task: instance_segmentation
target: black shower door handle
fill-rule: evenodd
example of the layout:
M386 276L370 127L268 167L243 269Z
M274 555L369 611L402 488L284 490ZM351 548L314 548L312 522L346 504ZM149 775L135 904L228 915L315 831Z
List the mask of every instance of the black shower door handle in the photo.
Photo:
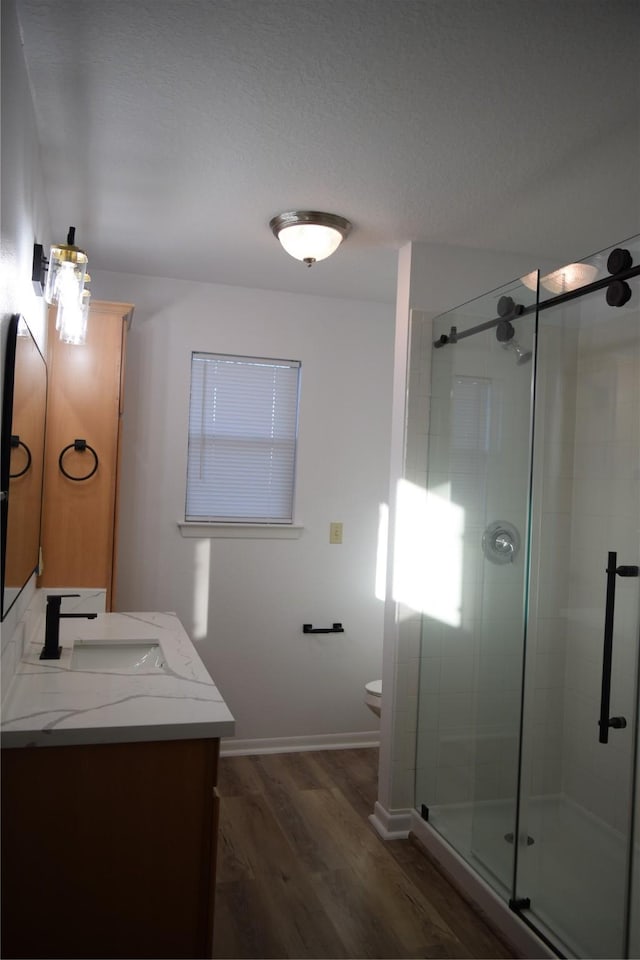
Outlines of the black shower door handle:
M604 634L602 680L599 727L599 743L608 743L609 728L620 729L626 727L626 719L622 717L609 717L610 703L611 680L616 582L616 576L628 578L639 576L639 567L632 565L617 566L617 553L609 551L606 571L607 581Z

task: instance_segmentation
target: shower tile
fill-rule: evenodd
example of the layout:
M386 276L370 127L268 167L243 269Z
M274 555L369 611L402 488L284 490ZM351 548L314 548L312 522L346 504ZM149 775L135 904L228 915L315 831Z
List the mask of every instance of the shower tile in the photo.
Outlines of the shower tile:
M555 653L559 655L564 655L566 638L565 639L566 623L565 618L557 617L553 618L549 617L540 617L537 622L537 628L533 636L533 642L538 653Z
M617 482L613 477L608 484L603 481L598 483L586 482L576 482L573 494L574 522L587 521L592 516L607 516L609 511L609 504L613 499L615 503L614 494ZM619 481L624 485L625 481Z
M562 476L544 477L541 486L543 487L542 496L543 502L545 503L547 512L552 512L569 515L573 508L573 477L569 475Z
M439 397L434 397L430 399L429 421L428 419L429 431L430 436L450 436L451 411L451 402L449 398Z
M629 748L628 737L624 736L621 731L616 731L611 734L608 745L598 745L597 754L597 768L599 776L610 785L614 783L622 784L630 782L631 768L631 752Z
M451 656L442 658L440 681L441 694L464 692L471 693L473 689L473 659L465 656Z
M483 609L490 611L498 611L506 620L513 621L518 619L522 620L523 591L512 580L510 588L506 590L499 580L490 581L486 583L483 595ZM522 578L520 578L520 586L522 586Z
M421 733L425 731L437 731L440 718L440 699L438 695L430 694L421 697L418 715L418 729Z
M522 654L516 653L505 657L503 661L503 680L505 689L509 691L520 690L522 679Z
M548 722L550 708L553 703L561 698L555 695L553 691L547 688L536 688L533 692L532 700L531 719L534 725L538 726L547 724Z
M555 794L560 791L562 779L562 755L559 749L553 753L549 752L542 757L538 757L532 766L531 779L531 792L535 795Z
M619 477L614 475L606 492L600 491L601 501L601 509L608 514L611 512L611 505L616 505L614 510L624 516L626 512L622 506L627 504L634 505L637 503L638 493L638 476L625 476ZM637 522L637 513L633 520Z
M473 704L472 699L468 694L464 693L455 692L441 695L439 699L439 725L441 728L450 727L457 727L473 723Z
M407 732L415 734L417 730L418 710L418 695L410 695L407 699Z
M579 694L586 698L595 701L599 699L602 675L602 667L600 662L581 657L576 659L572 666L573 678L573 688Z
M398 700L400 704L405 704L408 692L409 662L397 662L396 667L396 674L395 687Z
M473 737L465 733L461 733L457 735L450 734L448 735L441 734L438 743L437 761L438 767L464 766L471 765L475 759L475 741Z
M422 803L431 804L435 801L436 793L436 789L437 769L434 760L431 763L421 764L416 767L415 776L415 802L418 807ZM434 755L425 748L424 751L425 757L433 757ZM411 801L408 805L413 806L413 797Z
M585 731L593 730L594 736L597 731L596 723L599 714L599 710L594 711L594 703L593 699L585 696L572 689L568 688L565 692L564 699L564 712L567 725L571 724Z
M473 792L474 800L482 802L483 801L502 799L509 795L511 788L505 788L503 781L503 772L500 763L492 764L489 763L485 764L477 764L474 769L473 782Z
M420 621L411 621L406 624L404 628L404 632L406 648L406 653L409 660L419 659L421 654L421 639L422 625Z
M444 659L451 657L465 657L472 658L476 647L476 643L473 630L467 630L443 625L441 654Z
M610 445L594 442L587 442L583 443L576 443L574 450L574 468L573 473L580 483L600 486L607 483L613 473L611 461L606 455L605 448Z
M512 743L512 738L495 734L486 734L476 738L476 760L478 764L492 764L499 765L507 752L511 757Z
M472 769L469 765L459 767L447 767L438 769L436 783L436 803L460 803L470 801L473 797L473 784Z
M477 688L479 696L491 695L500 691L504 688L505 681L504 672L504 658L500 655L483 655L480 656L478 663L477 682Z
M421 662L419 682L420 690L420 696L428 694L438 694L440 690L441 661L436 658L430 658Z
M417 697L420 684L420 664L421 662L419 658L412 658L408 664L408 671L406 692L407 698Z
M523 645L523 630L522 611L518 609L518 616L510 618L506 616L484 619L480 625L479 634L479 649L483 656L500 655L510 655L515 651L520 653Z
M559 653L538 653L535 658L535 688L562 688L564 681L564 656Z
M442 656L443 636L443 624L425 617L421 630L420 651L421 657L430 659Z
M570 535L570 519L568 514L558 513L544 513L542 519L540 553L540 571L542 576L552 577L568 569L571 546ZM562 483L570 483L563 480Z
M593 768L594 764L596 746L600 746L597 741L597 727L593 723L593 736L589 736L588 728L575 725L569 722L565 722L563 734L563 748L565 759L570 758L569 762L582 768L583 772L589 773Z
M574 447L572 443L561 440L557 442L546 440L543 456L544 475L551 478L560 477L572 477L574 473Z
M551 570L539 579L538 607L545 615L553 619L558 619L563 616L568 606L567 576L564 571L557 573L555 578Z

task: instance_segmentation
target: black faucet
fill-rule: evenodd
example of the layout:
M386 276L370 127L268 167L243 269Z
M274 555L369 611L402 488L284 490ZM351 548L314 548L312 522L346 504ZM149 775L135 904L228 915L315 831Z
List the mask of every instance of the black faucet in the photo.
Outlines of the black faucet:
M97 618L97 613L61 613L61 602L64 597L79 597L81 594L60 594L56 595L47 595L45 635L45 643L40 655L40 659L60 659L61 649L59 645L59 623L61 618L80 618L93 619Z

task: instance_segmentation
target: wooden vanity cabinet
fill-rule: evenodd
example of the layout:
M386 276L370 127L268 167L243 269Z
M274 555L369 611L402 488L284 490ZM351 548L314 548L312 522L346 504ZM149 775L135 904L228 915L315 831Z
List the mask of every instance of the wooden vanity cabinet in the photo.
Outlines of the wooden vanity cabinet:
M88 318L86 344L76 345L62 342L55 328L57 313L55 306L49 310L47 360L48 366L47 414L41 543L44 568L38 581L40 587L60 587L107 588L107 610L113 609L117 529L121 420L123 413L123 388L126 336L134 308L130 303L92 301ZM93 454L88 450L67 449L61 462L69 477L62 472L59 461L61 452L77 439L83 440L96 451L99 466L87 480L69 479L87 476L94 464Z
M196 958L212 956L218 800L215 787L220 740L193 739L156 742L2 749L2 957L127 958Z

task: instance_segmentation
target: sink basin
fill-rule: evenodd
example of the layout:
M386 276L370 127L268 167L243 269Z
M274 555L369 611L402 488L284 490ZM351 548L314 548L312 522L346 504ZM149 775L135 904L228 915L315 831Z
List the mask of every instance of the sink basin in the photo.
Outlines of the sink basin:
M74 644L71 660L71 669L81 671L93 671L137 674L160 673L166 672L165 659L159 641L153 640L83 641L78 639Z

